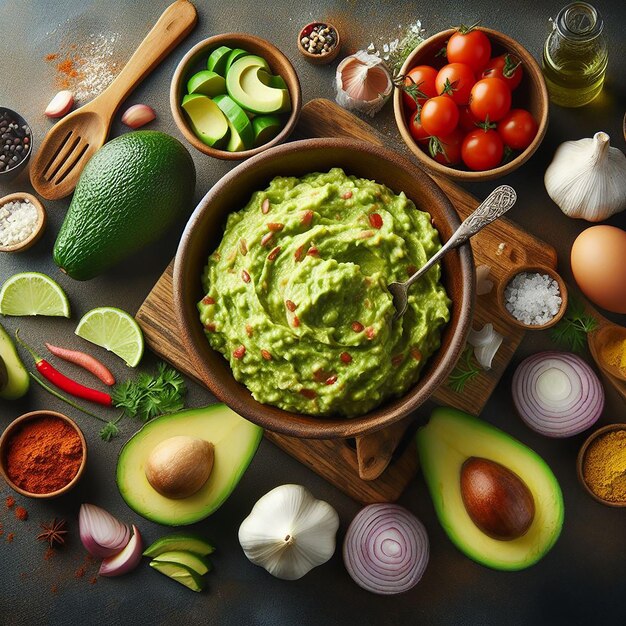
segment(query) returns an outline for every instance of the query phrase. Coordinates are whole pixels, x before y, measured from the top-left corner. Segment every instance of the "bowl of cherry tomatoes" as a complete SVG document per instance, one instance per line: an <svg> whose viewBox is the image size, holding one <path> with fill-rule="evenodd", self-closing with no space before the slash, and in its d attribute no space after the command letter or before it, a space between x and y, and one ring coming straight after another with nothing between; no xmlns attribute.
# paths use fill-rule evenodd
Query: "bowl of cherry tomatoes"
<svg viewBox="0 0 626 626"><path fill-rule="evenodd" d="M530 158L545 136L548 120L548 93L540 67L532 56L522 45L502 33L482 27L460 28L443 31L431 37L414 49L401 68L401 87L394 92L394 114L402 138L419 162L431 173L462 181L484 181L498 178L515 170Z"/></svg>

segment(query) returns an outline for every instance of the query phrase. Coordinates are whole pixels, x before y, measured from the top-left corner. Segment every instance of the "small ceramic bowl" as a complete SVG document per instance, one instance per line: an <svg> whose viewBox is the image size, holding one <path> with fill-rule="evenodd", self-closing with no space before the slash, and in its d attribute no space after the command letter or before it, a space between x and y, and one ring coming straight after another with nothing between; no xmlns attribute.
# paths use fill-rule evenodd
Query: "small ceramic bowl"
<svg viewBox="0 0 626 626"><path fill-rule="evenodd" d="M568 293L566 285L564 281L556 271L550 267L538 265L529 265L515 268L505 275L502 280L498 283L497 292L497 302L504 316L508 319L510 323L525 330L544 330L557 324L565 313L568 303ZM520 273L535 273L546 274L556 281L558 285L560 294L562 300L560 308L556 315L548 322L542 325L528 325L516 319L508 310L505 305L505 289L513 278Z"/></svg>
<svg viewBox="0 0 626 626"><path fill-rule="evenodd" d="M339 54L341 46L341 41L338 29L333 25L327 22L311 22L302 28L298 35L297 44L299 52L303 55L306 60L315 65L323 65L331 63ZM334 33L335 38L335 42L327 54L312 54L302 43L302 39L309 36L315 26L322 26L330 29L331 33Z"/></svg>
<svg viewBox="0 0 626 626"><path fill-rule="evenodd" d="M483 171L470 171L460 164L458 167L441 164L431 158L429 154L421 149L411 136L408 125L409 120L405 112L401 88L394 91L394 113L397 126L404 141L422 167L433 174L445 176L453 180L468 182L476 182L492 180L507 175L525 163L538 148L547 131L549 101L547 89L540 67L531 54L518 42L504 34L494 30L482 27L477 29L484 32L490 39L492 46L492 58L510 51L522 61L524 73L521 83L513 94L512 108L524 108L532 114L538 125L538 131L531 144L513 159L495 168ZM402 76L415 66L425 64L439 69L446 64L446 60L437 55L456 29L449 29L434 35L416 47L406 60L401 69Z"/></svg>
<svg viewBox="0 0 626 626"><path fill-rule="evenodd" d="M615 502L604 500L592 491L584 479L584 467L586 454L589 447L597 438L611 431L626 430L626 423L617 423L605 426L593 432L584 442L578 454L577 461L577 475L580 483L589 495L598 502L607 506L616 507L626 507L626 501L620 502Z"/></svg>
<svg viewBox="0 0 626 626"><path fill-rule="evenodd" d="M75 422L68 417L58 412L46 410L40 410L27 413L17 418L7 426L0 438L0 473L10 488L22 495L32 498L43 499L55 498L64 494L71 490L78 482L82 476L86 467L87 455L87 446L86 441L82 432ZM6 456L8 447L8 443L13 433L28 421L40 419L47 416L57 418L69 424L76 432L81 442L83 452L82 457L82 461L76 474L72 480L62 488L52 492L46 493L32 493L23 489L14 483L9 477L6 470Z"/></svg>
<svg viewBox="0 0 626 626"><path fill-rule="evenodd" d="M37 211L37 222L34 231L25 239L17 243L7 246L0 245L0 252L21 252L33 246L40 238L44 231L47 220L46 212L41 202L31 194L23 192L19 192L0 198L0 207L10 202L23 201L27 201L34 205Z"/></svg>
<svg viewBox="0 0 626 626"><path fill-rule="evenodd" d="M32 135L32 131L27 121L15 111L6 107L0 107L0 113L8 113L17 121L20 127L27 126L28 130L28 135L30 139L29 146L25 155L14 167L0 172L0 183L8 182L14 179L23 171L27 164L32 153L33 140Z"/></svg>
<svg viewBox="0 0 626 626"><path fill-rule="evenodd" d="M245 33L230 33L210 37L200 42L190 49L179 63L172 78L170 90L170 106L176 124L189 143L206 155L225 160L244 160L286 140L293 130L298 120L302 105L302 95L298 77L290 61L280 50L266 40ZM233 49L240 48L265 59L273 73L281 76L287 84L291 100L291 112L285 115L284 126L277 136L261 146L247 150L235 152L214 148L204 143L195 135L181 106L183 96L187 93L186 86L188 80L193 73L205 68L209 53L220 46L227 46Z"/></svg>

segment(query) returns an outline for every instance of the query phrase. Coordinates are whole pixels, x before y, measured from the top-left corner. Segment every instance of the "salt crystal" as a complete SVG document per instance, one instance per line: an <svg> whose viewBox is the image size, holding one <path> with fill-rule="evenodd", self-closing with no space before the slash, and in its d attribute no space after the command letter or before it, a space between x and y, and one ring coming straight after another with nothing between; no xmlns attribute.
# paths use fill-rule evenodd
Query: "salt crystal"
<svg viewBox="0 0 626 626"><path fill-rule="evenodd" d="M28 238L35 230L38 220L37 208L30 201L17 201L6 203L0 206L0 245L5 246L11 246L21 242Z"/></svg>
<svg viewBox="0 0 626 626"><path fill-rule="evenodd" d="M562 301L558 284L553 278L546 274L522 272L516 275L506 286L504 295L506 308L512 316L524 324L531 326L544 325L554 318L561 308Z"/></svg>

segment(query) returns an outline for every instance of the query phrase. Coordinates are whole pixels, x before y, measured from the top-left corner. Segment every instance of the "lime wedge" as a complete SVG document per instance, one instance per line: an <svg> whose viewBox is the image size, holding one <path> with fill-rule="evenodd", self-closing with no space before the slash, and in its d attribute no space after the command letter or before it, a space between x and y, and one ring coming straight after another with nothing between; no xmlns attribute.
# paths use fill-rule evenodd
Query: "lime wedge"
<svg viewBox="0 0 626 626"><path fill-rule="evenodd" d="M0 290L0 312L4 315L19 316L34 315L70 317L70 305L67 297L61 286L47 275L35 272L25 272L16 274L7 279Z"/></svg>
<svg viewBox="0 0 626 626"><path fill-rule="evenodd" d="M138 365L143 355L144 343L142 331L131 315L117 308L111 307L99 307L87 312L80 321L75 331L76 335L112 352L124 360L128 366L133 367Z"/></svg>

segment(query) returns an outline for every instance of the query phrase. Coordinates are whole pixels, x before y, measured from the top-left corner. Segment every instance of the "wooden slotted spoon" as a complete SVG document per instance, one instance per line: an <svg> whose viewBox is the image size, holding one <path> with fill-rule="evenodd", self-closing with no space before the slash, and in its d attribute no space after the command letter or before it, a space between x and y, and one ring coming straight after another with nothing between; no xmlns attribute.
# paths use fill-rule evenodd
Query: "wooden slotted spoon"
<svg viewBox="0 0 626 626"><path fill-rule="evenodd" d="M36 191L45 198L52 200L63 198L72 192L85 165L90 158L106 141L114 115L121 104L136 86L144 79L195 26L198 17L194 5L187 0L176 0L164 12L117 77L108 88L92 101L73 112L53 126L46 136L30 168L30 180Z"/></svg>

